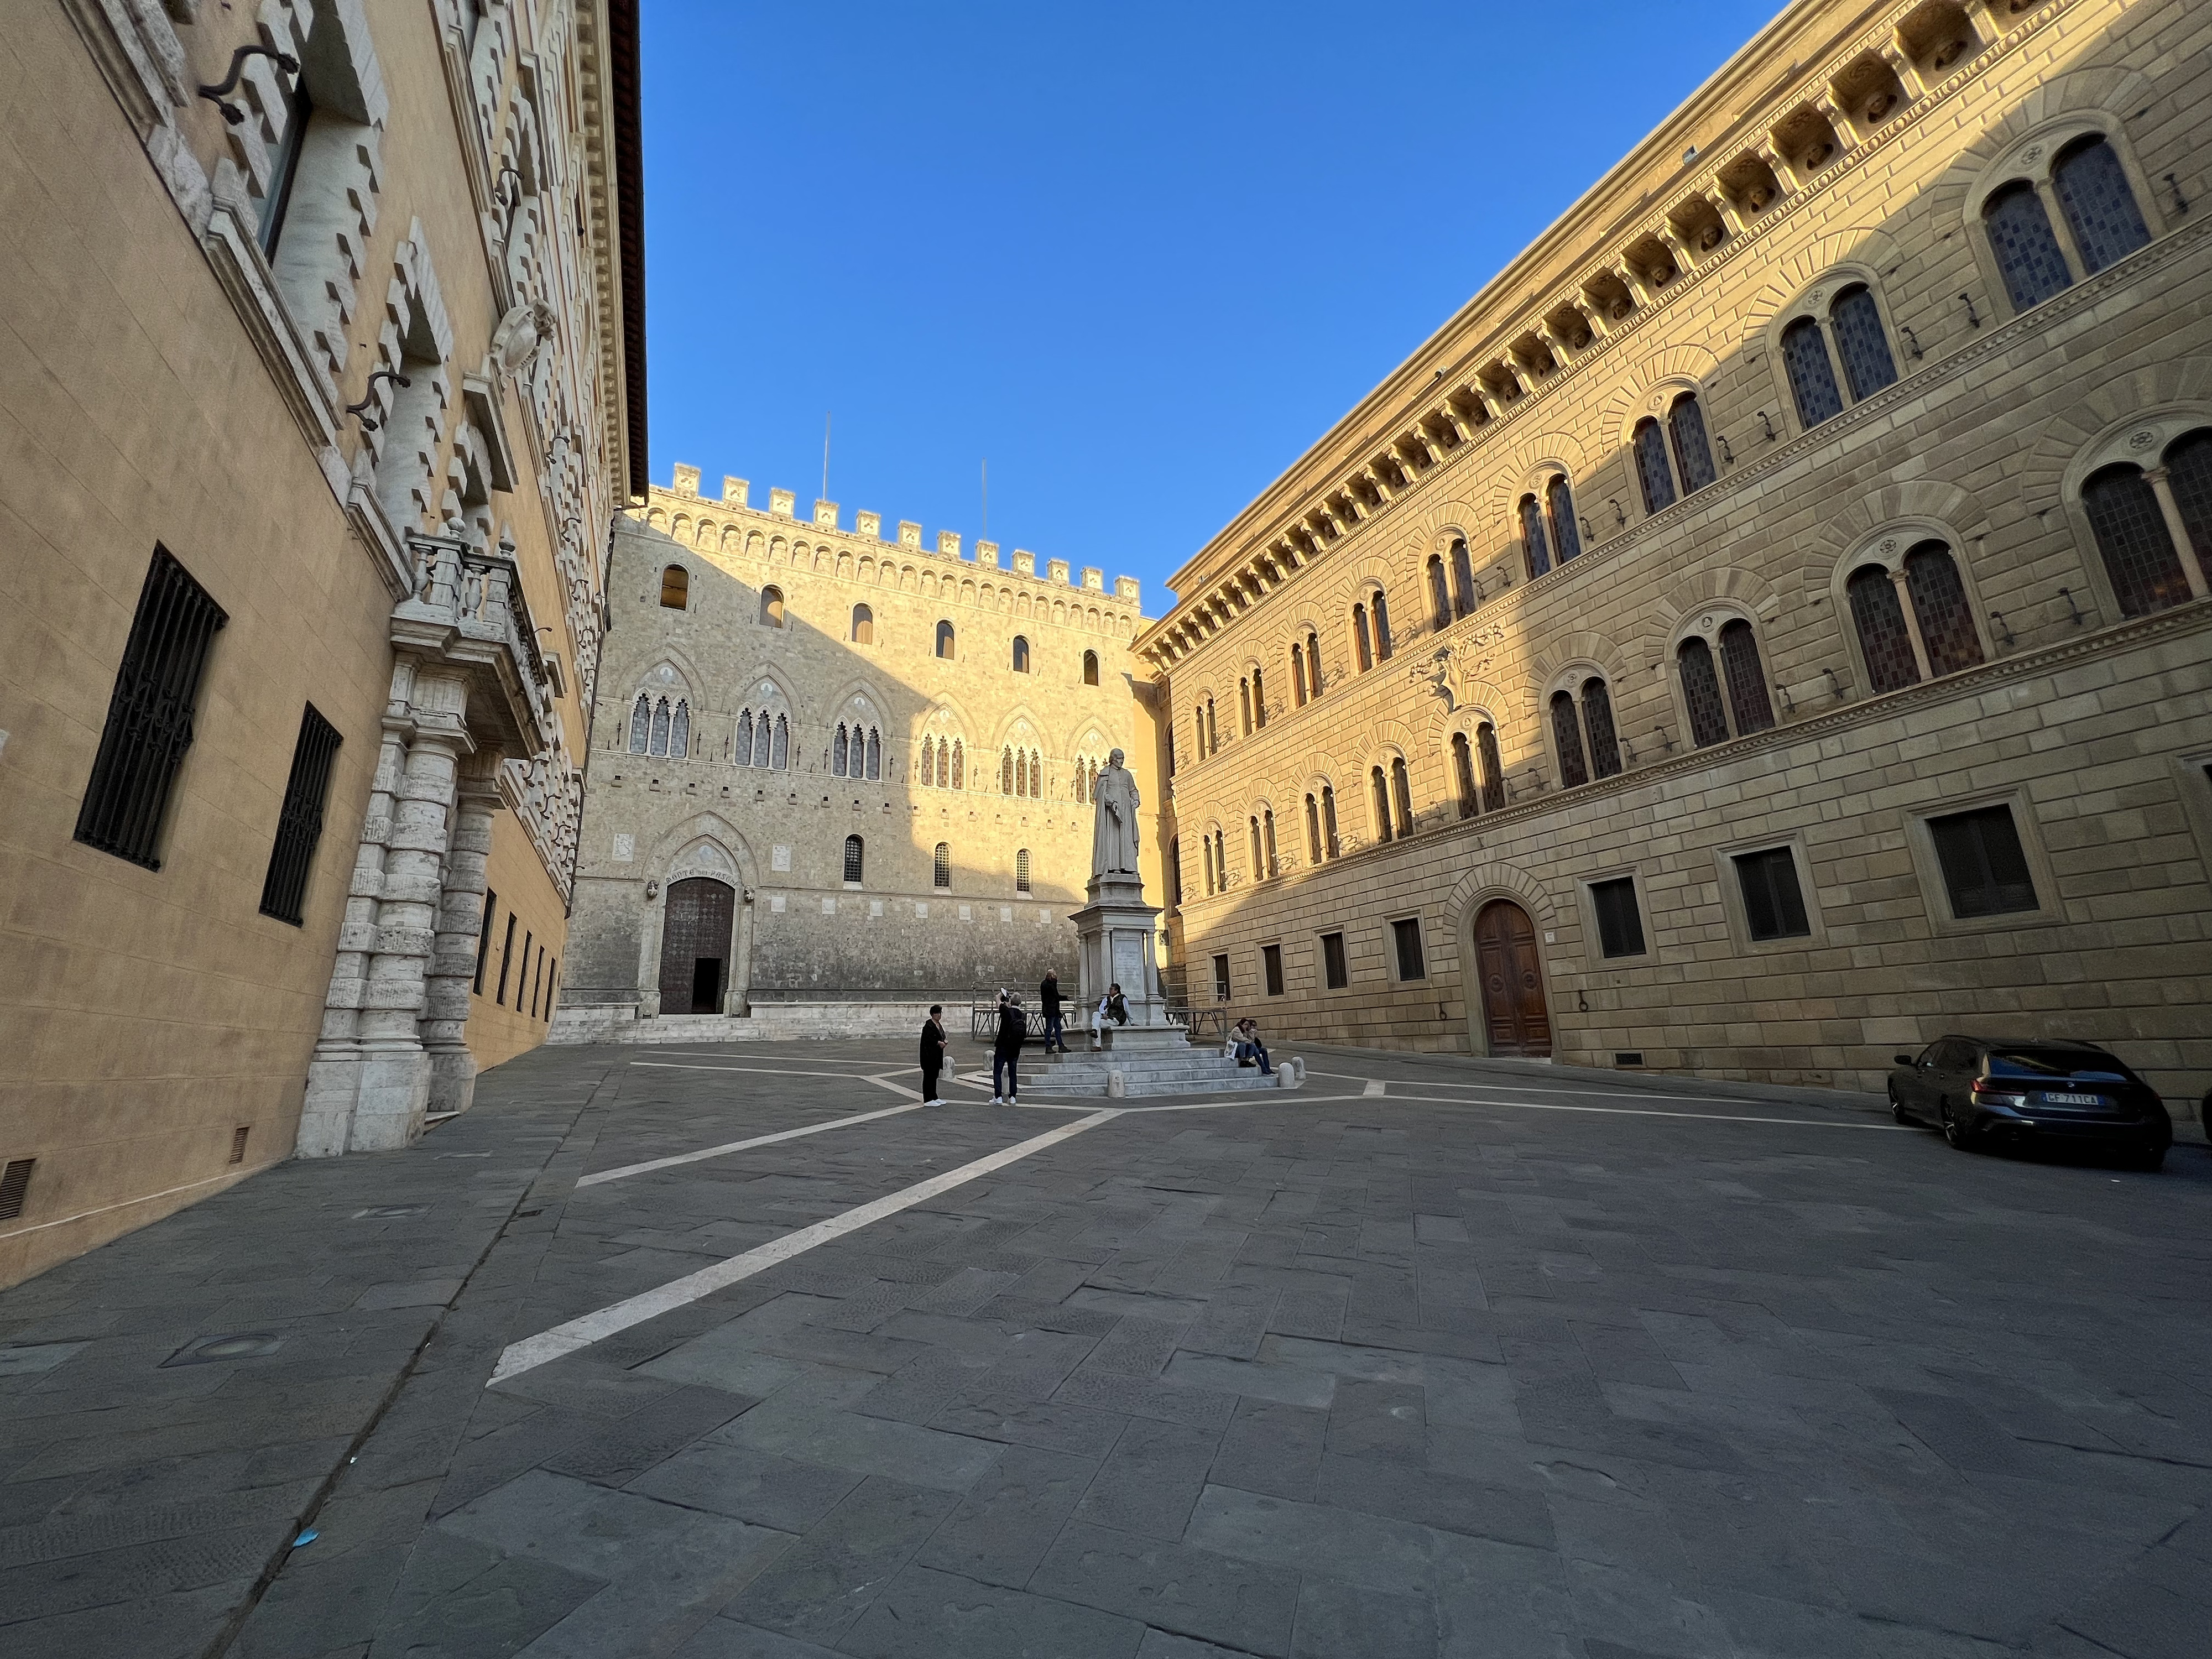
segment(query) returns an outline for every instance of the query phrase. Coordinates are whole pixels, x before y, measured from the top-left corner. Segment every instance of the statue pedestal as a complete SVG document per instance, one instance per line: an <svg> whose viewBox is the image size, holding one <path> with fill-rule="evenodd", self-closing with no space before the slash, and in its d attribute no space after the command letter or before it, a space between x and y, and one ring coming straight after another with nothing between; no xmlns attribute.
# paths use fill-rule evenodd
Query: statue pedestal
<svg viewBox="0 0 2212 1659"><path fill-rule="evenodd" d="M1145 902L1141 877L1133 873L1093 875L1086 888L1090 902L1072 915L1079 933L1080 1011L1078 1030L1090 1030L1098 1025L1097 1006L1110 983L1121 984L1130 1019L1127 1027L1103 1022L1107 1048L1144 1051L1181 1047L1188 1041L1182 1029L1168 1024L1153 944L1160 908Z"/></svg>

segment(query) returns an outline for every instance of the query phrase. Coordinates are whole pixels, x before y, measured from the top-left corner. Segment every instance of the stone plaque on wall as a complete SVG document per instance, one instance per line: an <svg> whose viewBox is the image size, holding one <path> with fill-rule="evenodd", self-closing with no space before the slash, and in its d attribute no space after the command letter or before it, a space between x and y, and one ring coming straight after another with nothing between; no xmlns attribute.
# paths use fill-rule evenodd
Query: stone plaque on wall
<svg viewBox="0 0 2212 1659"><path fill-rule="evenodd" d="M1125 995L1143 995L1146 988L1142 955L1142 940L1136 935L1117 932L1112 939L1113 981L1121 984Z"/></svg>

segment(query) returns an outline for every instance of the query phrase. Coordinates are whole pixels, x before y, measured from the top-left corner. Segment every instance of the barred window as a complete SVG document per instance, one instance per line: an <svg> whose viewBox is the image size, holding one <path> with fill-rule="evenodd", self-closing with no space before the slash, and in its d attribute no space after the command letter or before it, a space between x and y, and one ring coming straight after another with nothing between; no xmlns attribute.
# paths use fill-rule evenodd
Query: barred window
<svg viewBox="0 0 2212 1659"><path fill-rule="evenodd" d="M862 837L854 834L845 838L843 851L843 878L845 882L857 884L863 880L864 863L864 844Z"/></svg>
<svg viewBox="0 0 2212 1659"><path fill-rule="evenodd" d="M1717 474L1701 405L1694 394L1686 392L1675 399L1668 416L1668 433L1684 494L1691 493L1715 481Z"/></svg>
<svg viewBox="0 0 2212 1659"><path fill-rule="evenodd" d="M1847 582L1847 595L1854 624L1875 691L1881 695L1919 683L1920 675L1906 623L1888 570L1871 564L1855 572Z"/></svg>
<svg viewBox="0 0 2212 1659"><path fill-rule="evenodd" d="M1882 324L1877 302L1864 283L1847 287L1837 298L1831 310L1831 323L1854 401L1863 400L1893 383L1899 376Z"/></svg>
<svg viewBox="0 0 2212 1659"><path fill-rule="evenodd" d="M1482 770L1484 805L1489 811L1502 810L1507 801L1502 765L1495 726L1485 721L1478 729L1477 743Z"/></svg>
<svg viewBox="0 0 2212 1659"><path fill-rule="evenodd" d="M75 839L152 870L162 867L157 848L168 799L191 738L198 692L214 635L227 624L228 615L166 550L157 545L134 613L75 833Z"/></svg>
<svg viewBox="0 0 2212 1659"><path fill-rule="evenodd" d="M1638 423L1634 432L1632 447L1639 484L1646 514L1656 514L1674 504L1677 495L1667 453L1665 439L1657 421L1648 417Z"/></svg>
<svg viewBox="0 0 2212 1659"><path fill-rule="evenodd" d="M1478 794L1474 767L1472 747L1465 732L1454 733L1451 743L1454 779L1456 789L1459 817L1463 819L1476 816L1478 810Z"/></svg>
<svg viewBox="0 0 2212 1659"><path fill-rule="evenodd" d="M2002 805L1929 819L1929 826L1954 916L1961 919L2035 909L2038 901L2030 870L2008 806Z"/></svg>
<svg viewBox="0 0 2212 1659"><path fill-rule="evenodd" d="M1624 877L1591 884L1589 890L1597 922L1601 954L1608 959L1644 955L1646 949L1633 877Z"/></svg>
<svg viewBox="0 0 2212 1659"><path fill-rule="evenodd" d="M1017 851L1015 877L1015 889L1018 894L1028 895L1032 892L1030 855L1026 848Z"/></svg>
<svg viewBox="0 0 2212 1659"><path fill-rule="evenodd" d="M1791 849L1786 847L1733 856L1750 937L1755 941L1809 936L1811 931Z"/></svg>
<svg viewBox="0 0 2212 1659"><path fill-rule="evenodd" d="M1843 406L1826 348L1817 322L1802 317L1785 328L1782 341L1784 362L1802 426L1809 428L1839 413Z"/></svg>
<svg viewBox="0 0 2212 1659"><path fill-rule="evenodd" d="M1977 665L1983 661L1983 653L1956 562L1947 545L1936 540L1918 544L1907 553L1904 564L1906 583L1932 674L1940 676Z"/></svg>
<svg viewBox="0 0 2212 1659"><path fill-rule="evenodd" d="M1528 576L1531 580L1547 572L1551 567L1548 544L1543 514L1534 494L1522 497L1519 513Z"/></svg>
<svg viewBox="0 0 2212 1659"><path fill-rule="evenodd" d="M310 704L307 705L300 727L259 905L260 913L296 926L301 924L304 895L312 860L319 839L333 758L341 741L340 733Z"/></svg>
<svg viewBox="0 0 2212 1659"><path fill-rule="evenodd" d="M1589 777L1580 732L1580 726L1573 697L1565 690L1554 694L1550 702L1554 737L1559 751L1562 787L1572 787L1586 783Z"/></svg>
<svg viewBox="0 0 2212 1659"><path fill-rule="evenodd" d="M2125 617L2137 617L2185 602L2190 597L2187 578L2152 487L2138 467L2125 464L2105 468L2086 481L2081 499L2115 595Z"/></svg>
<svg viewBox="0 0 2212 1659"><path fill-rule="evenodd" d="M634 704L629 738L629 753L645 756L648 751L651 721L651 702L647 694L640 692Z"/></svg>
<svg viewBox="0 0 2212 1659"><path fill-rule="evenodd" d="M1547 505L1553 542L1559 562L1562 565L1579 554L1582 550L1574 510L1571 485L1565 475L1554 475L1546 488Z"/></svg>
<svg viewBox="0 0 2212 1659"><path fill-rule="evenodd" d="M1984 228L2013 307L2022 311L2045 301L2069 287L2072 280L2042 200L2032 184L2021 180L1993 193L1984 208Z"/></svg>
<svg viewBox="0 0 2212 1659"><path fill-rule="evenodd" d="M1729 735L1717 672L1711 650L1702 638L1692 637L1683 641L1677 652L1678 670L1694 747L1708 746L1726 741Z"/></svg>
<svg viewBox="0 0 2212 1659"><path fill-rule="evenodd" d="M2150 234L2131 191L2118 153L2104 137L2089 137L2077 141L2061 154L2053 168L2052 185L2087 274L2094 275L2150 240Z"/></svg>
<svg viewBox="0 0 2212 1659"><path fill-rule="evenodd" d="M1595 776L1602 778L1621 772L1622 762L1610 705L1609 690L1605 681L1594 676L1584 682L1582 690L1583 711L1588 732L1591 767Z"/></svg>
<svg viewBox="0 0 2212 1659"><path fill-rule="evenodd" d="M2212 428L2201 428L2183 436L2166 450L2163 460L2168 474L2168 483L2186 532L2202 564L2212 564Z"/></svg>

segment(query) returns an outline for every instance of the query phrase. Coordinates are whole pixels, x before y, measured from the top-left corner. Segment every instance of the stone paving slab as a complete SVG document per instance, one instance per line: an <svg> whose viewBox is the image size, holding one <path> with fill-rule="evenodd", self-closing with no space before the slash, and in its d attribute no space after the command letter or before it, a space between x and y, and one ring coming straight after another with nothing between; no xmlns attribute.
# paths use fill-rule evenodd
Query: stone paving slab
<svg viewBox="0 0 2212 1659"><path fill-rule="evenodd" d="M654 1053L564 1048L488 1073L476 1109L404 1153L283 1167L0 1297L0 1652L28 1656L653 1656L1013 1655L1389 1659L1407 1656L2195 1656L2212 1621L2211 1156L2185 1145L2158 1176L2056 1160L1960 1156L1853 1097L1343 1050L1316 1052L1309 1087L1194 1113L1130 1113L562 1358L485 1387L507 1345L1026 1139L1071 1115L969 1106L899 1115L578 1189L578 1176L876 1109L886 1096L855 1074L904 1066L904 1045L825 1042ZM208 1337L257 1339L203 1358Z"/></svg>

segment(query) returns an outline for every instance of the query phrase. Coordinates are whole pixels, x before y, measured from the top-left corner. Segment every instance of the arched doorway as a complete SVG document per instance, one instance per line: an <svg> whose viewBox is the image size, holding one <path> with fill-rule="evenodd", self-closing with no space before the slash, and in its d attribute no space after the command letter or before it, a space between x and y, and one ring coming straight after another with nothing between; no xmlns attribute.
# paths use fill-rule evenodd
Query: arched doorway
<svg viewBox="0 0 2212 1659"><path fill-rule="evenodd" d="M733 937L734 890L726 883L708 877L672 880L666 888L659 978L661 1013L719 1013L728 981Z"/></svg>
<svg viewBox="0 0 2212 1659"><path fill-rule="evenodd" d="M1549 1058L1552 1053L1552 1037L1544 993L1542 968L1534 927L1525 911L1511 901L1496 898L1482 907L1474 923L1474 939L1490 1055L1502 1057Z"/></svg>

